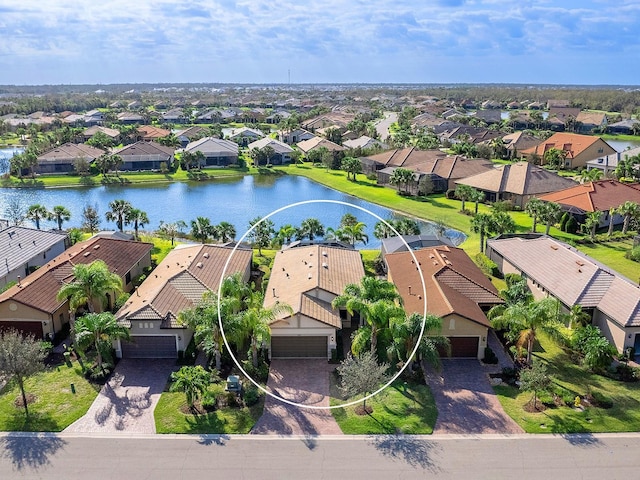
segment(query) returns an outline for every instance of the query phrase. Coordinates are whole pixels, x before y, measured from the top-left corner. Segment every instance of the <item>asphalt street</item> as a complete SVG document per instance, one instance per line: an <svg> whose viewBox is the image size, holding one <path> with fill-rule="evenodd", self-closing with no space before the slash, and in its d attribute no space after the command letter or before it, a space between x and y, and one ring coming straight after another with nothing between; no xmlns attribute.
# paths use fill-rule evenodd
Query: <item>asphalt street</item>
<svg viewBox="0 0 640 480"><path fill-rule="evenodd" d="M132 435L34 434L8 433L0 435L0 478L4 480L15 479L166 479L215 478L238 479L396 479L423 478L454 479L542 479L546 478L579 479L629 479L638 477L640 434L615 434L563 436L555 435L416 436L308 437L246 436L194 436Z"/></svg>

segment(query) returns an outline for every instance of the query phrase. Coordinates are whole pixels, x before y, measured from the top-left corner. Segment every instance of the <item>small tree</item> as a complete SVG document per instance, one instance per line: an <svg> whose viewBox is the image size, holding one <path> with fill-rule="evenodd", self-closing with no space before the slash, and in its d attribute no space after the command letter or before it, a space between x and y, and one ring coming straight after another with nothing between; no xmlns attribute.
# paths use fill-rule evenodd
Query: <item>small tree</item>
<svg viewBox="0 0 640 480"><path fill-rule="evenodd" d="M548 374L546 366L539 362L534 362L530 368L524 369L521 371L519 379L520 381L520 389L524 391L533 391L533 396L531 400L534 409L537 409L537 392L547 390L551 384L551 378Z"/></svg>
<svg viewBox="0 0 640 480"><path fill-rule="evenodd" d="M370 393L378 389L387 379L386 372L389 366L386 364L378 364L376 360L375 354L370 351L365 351L357 357L350 355L341 363L337 370L341 378L340 383L340 387L343 392L350 397L357 395L364 394L365 397ZM367 413L366 398L363 397L362 414ZM369 409L369 413L373 410Z"/></svg>
<svg viewBox="0 0 640 480"><path fill-rule="evenodd" d="M253 227L253 229L247 238L252 242L253 246L258 248L260 257L262 255L262 248L266 248L270 245L272 238L275 233L274 223L270 219L265 219L261 221L261 217L255 217L249 224L250 228Z"/></svg>
<svg viewBox="0 0 640 480"><path fill-rule="evenodd" d="M87 231L93 234L99 229L100 224L100 220L97 203L95 206L85 205L82 212L82 228Z"/></svg>
<svg viewBox="0 0 640 480"><path fill-rule="evenodd" d="M37 341L33 335L26 336L14 329L10 329L0 334L0 375L14 379L20 388L22 399L27 419L29 415L27 398L24 385L26 380L34 374L44 370L44 366L43 362L46 355L42 342Z"/></svg>
<svg viewBox="0 0 640 480"><path fill-rule="evenodd" d="M211 380L211 374L205 370L201 365L196 366L183 366L178 371L171 374L172 383L170 389L171 392L184 392L189 408L193 410L195 402L200 399L210 384Z"/></svg>
<svg viewBox="0 0 640 480"><path fill-rule="evenodd" d="M78 347L81 351L85 351L91 346L95 347L96 355L96 366L104 373L105 369L103 360L112 361L112 342L115 340L130 340L130 332L128 328L117 323L115 316L111 313L107 312L101 313L90 313L79 318L74 325L74 336Z"/></svg>

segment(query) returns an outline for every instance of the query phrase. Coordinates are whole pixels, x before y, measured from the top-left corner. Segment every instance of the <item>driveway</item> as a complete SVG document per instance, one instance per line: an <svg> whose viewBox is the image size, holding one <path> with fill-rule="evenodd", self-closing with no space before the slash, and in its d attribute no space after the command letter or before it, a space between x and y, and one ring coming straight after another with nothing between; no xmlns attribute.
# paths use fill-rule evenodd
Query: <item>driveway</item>
<svg viewBox="0 0 640 480"><path fill-rule="evenodd" d="M138 433L156 433L153 413L161 394L165 387L170 373L176 369L175 360L143 359L122 359L118 364L111 378L103 387L86 414L68 427L65 432L93 432L110 433L115 432Z"/></svg>
<svg viewBox="0 0 640 480"><path fill-rule="evenodd" d="M276 359L271 362L267 389L280 397L303 405L314 406L329 406L329 385L330 373L335 369L335 365L328 364L326 360L318 359L294 359L290 360ZM252 434L300 435L338 435L342 434L341 430L328 409L311 409L290 405L267 395L262 416L251 430Z"/></svg>
<svg viewBox="0 0 640 480"><path fill-rule="evenodd" d="M433 434L456 434L523 433L523 431L504 411L490 384L486 370L477 359L442 359L442 369L439 373L429 369L426 377L434 395L438 412L438 416Z"/></svg>

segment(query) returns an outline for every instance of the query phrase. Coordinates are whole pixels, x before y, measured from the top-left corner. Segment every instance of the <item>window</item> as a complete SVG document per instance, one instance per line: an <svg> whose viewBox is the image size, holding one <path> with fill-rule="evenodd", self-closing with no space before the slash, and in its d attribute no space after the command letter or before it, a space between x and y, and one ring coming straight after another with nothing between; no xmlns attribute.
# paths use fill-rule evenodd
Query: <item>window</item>
<svg viewBox="0 0 640 480"><path fill-rule="evenodd" d="M125 277L125 284L129 284L131 281L131 272L127 272L126 276Z"/></svg>

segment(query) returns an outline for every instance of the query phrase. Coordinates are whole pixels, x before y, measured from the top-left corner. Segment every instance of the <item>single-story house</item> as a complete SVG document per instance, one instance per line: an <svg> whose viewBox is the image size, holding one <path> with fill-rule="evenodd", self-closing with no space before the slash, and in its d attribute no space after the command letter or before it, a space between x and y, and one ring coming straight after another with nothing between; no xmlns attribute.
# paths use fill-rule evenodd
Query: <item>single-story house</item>
<svg viewBox="0 0 640 480"><path fill-rule="evenodd" d="M604 177L609 177L613 175L620 161L629 158L640 155L640 147L638 147L611 154L602 156L592 160L588 161L586 166L587 170L595 169L602 170Z"/></svg>
<svg viewBox="0 0 640 480"><path fill-rule="evenodd" d="M242 128L233 129L229 135L228 134L228 139L233 141L242 146L246 146L250 143L265 137L265 134L259 130L246 127L240 127Z"/></svg>
<svg viewBox="0 0 640 480"><path fill-rule="evenodd" d="M331 152L338 152L346 150L346 148L336 143L322 137L314 137L307 140L299 141L296 145L304 154L308 154L311 151L323 147L327 148Z"/></svg>
<svg viewBox="0 0 640 480"><path fill-rule="evenodd" d="M85 142L92 138L96 133L101 132L113 141L116 142L120 139L120 132L119 130L97 125L89 127L83 131L82 136L83 141Z"/></svg>
<svg viewBox="0 0 640 480"><path fill-rule="evenodd" d="M515 150L516 154L521 151L534 146L540 143L540 139L537 138L522 131L518 131L504 136L502 138L503 143L505 147L510 153L512 156Z"/></svg>
<svg viewBox="0 0 640 480"><path fill-rule="evenodd" d="M89 165L97 158L105 153L102 149L83 144L66 143L50 150L37 157L37 165L35 169L36 173L43 174L55 174L73 172L76 168L76 163L80 160L84 161Z"/></svg>
<svg viewBox="0 0 640 480"><path fill-rule="evenodd" d="M83 117L84 124L88 126L102 125L104 121L104 113L96 108L85 113Z"/></svg>
<svg viewBox="0 0 640 480"><path fill-rule="evenodd" d="M442 331L424 333L441 334L450 339L451 357L483 358L490 326L486 313L491 307L504 303L495 287L488 278L462 249L443 245L417 250L412 253L407 251L387 254L384 258L388 271L388 280L394 284L403 300L403 306L408 314L416 313L423 314L426 305L427 312L442 318ZM424 280L424 290L420 275L420 271ZM416 267L414 256L418 263Z"/></svg>
<svg viewBox="0 0 640 480"><path fill-rule="evenodd" d="M577 130L584 133L589 133L596 129L601 128L608 125L606 114L603 112L586 112L582 111L577 115L576 120Z"/></svg>
<svg viewBox="0 0 640 480"><path fill-rule="evenodd" d="M153 141L167 136L171 133L169 130L149 125L144 125L137 128L136 139L138 141Z"/></svg>
<svg viewBox="0 0 640 480"><path fill-rule="evenodd" d="M131 125L136 124L140 124L144 123L144 117L138 113L130 112L122 112L117 115L117 121L122 124L126 124Z"/></svg>
<svg viewBox="0 0 640 480"><path fill-rule="evenodd" d="M163 122L169 123L180 124L188 123L189 119L185 114L182 108L174 108L163 113L162 114L162 118Z"/></svg>
<svg viewBox="0 0 640 480"><path fill-rule="evenodd" d="M176 131L175 134L178 139L180 143L181 148L185 148L190 142L197 140L206 136L206 131L203 127L197 126L193 126L183 130Z"/></svg>
<svg viewBox="0 0 640 480"><path fill-rule="evenodd" d="M210 137L205 137L188 144L183 151L194 153L198 151L202 152L204 156L204 160L200 167L217 166L226 166L238 163L238 155L239 149L238 144L232 141Z"/></svg>
<svg viewBox="0 0 640 480"><path fill-rule="evenodd" d="M35 270L62 253L70 245L67 232L40 230L18 226L8 226L0 229L0 260L0 281L0 289L4 287L9 283L26 277Z"/></svg>
<svg viewBox="0 0 640 480"><path fill-rule="evenodd" d="M420 250L420 249L445 245L454 247L455 246L450 238L436 233L432 234L408 235L393 236L381 239L381 253L384 257L386 254L406 251L410 250Z"/></svg>
<svg viewBox="0 0 640 480"><path fill-rule="evenodd" d="M331 305L332 300L343 293L347 284L359 284L364 275L364 268L358 250L341 248L319 244L283 249L277 252L265 292L264 306L270 308L279 302L292 306L293 315L284 314L271 323L271 341L269 349L271 358L288 358L311 357L330 359L332 350L336 349L337 331L343 328L351 328L351 317L346 311L333 309Z"/></svg>
<svg viewBox="0 0 640 480"><path fill-rule="evenodd" d="M626 119L615 123L609 124L608 128L611 133L622 134L633 134L634 130L638 128L636 125L640 125L640 120L634 119Z"/></svg>
<svg viewBox="0 0 640 480"><path fill-rule="evenodd" d="M147 170L161 170L163 162L168 169L172 165L174 158L174 149L171 147L167 147L154 142L148 142L140 141L124 147L118 151L114 152L114 155L118 155L123 159L123 163L118 169L124 171Z"/></svg>
<svg viewBox="0 0 640 480"><path fill-rule="evenodd" d="M270 137L266 137L249 144L247 147L249 151L256 149L261 150L267 146L273 149L274 153L272 157L269 160L272 165L280 165L292 162L291 161L291 152L293 152L293 148L285 143L279 141Z"/></svg>
<svg viewBox="0 0 640 480"><path fill-rule="evenodd" d="M280 131L279 136L279 140L290 145L292 145L302 141L311 139L316 137L314 134L308 131L301 128L296 128L290 131Z"/></svg>
<svg viewBox="0 0 640 480"><path fill-rule="evenodd" d="M500 165L485 172L457 180L456 184L470 186L485 193L487 201L492 202L504 200L511 201L515 206L524 207L530 198L539 196L546 193L553 192L575 186L576 182L566 177L562 177L555 173L524 161L511 164Z"/></svg>
<svg viewBox="0 0 640 480"><path fill-rule="evenodd" d="M614 154L616 150L608 144L601 138L596 136L584 135L569 133L556 133L550 137L537 145L518 152L529 159L535 155L537 155L541 163L544 164L544 154L548 151L554 148L562 151L566 155L565 160L565 168L569 169L586 167L588 161L602 157L606 155Z"/></svg>
<svg viewBox="0 0 640 480"><path fill-rule="evenodd" d="M113 342L118 358L177 358L180 352L184 352L193 336L193 331L178 321L178 316L181 311L192 307L202 299L204 293L210 291L217 292L226 262L230 260L225 273L227 277L239 273L244 281L249 281L251 272L252 252L251 248L238 248L234 253L232 247L223 245L180 245L171 251L165 258L147 277L116 314L119 323L130 329L131 341L119 341Z"/></svg>
<svg viewBox="0 0 640 480"><path fill-rule="evenodd" d="M633 347L640 353L640 286L570 246L545 235L527 234L529 235L505 235L487 241L487 256L496 263L501 272L519 274L524 277L535 298L554 297L561 302L563 310L568 311L573 305L579 305L590 315L593 324L599 327L603 334L620 352L629 347Z"/></svg>
<svg viewBox="0 0 640 480"><path fill-rule="evenodd" d="M73 266L79 264L89 264L96 260L103 260L111 272L118 274L122 280L124 292L133 291L133 280L142 274L151 264L151 251L154 244L99 237L94 237L86 241L77 243L36 270L0 295L0 328L15 328L34 335L38 338L55 338L69 321L69 300L58 301L56 297L62 285L73 281ZM107 308L112 309L116 298L114 294L108 294L107 299Z"/></svg>
<svg viewBox="0 0 640 480"><path fill-rule="evenodd" d="M361 149L369 149L373 148L384 149L389 149L388 145L383 143L378 140L365 135L364 135L352 140L346 140L343 142L343 146L350 149L360 148Z"/></svg>

